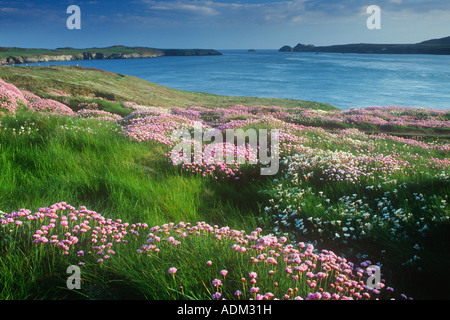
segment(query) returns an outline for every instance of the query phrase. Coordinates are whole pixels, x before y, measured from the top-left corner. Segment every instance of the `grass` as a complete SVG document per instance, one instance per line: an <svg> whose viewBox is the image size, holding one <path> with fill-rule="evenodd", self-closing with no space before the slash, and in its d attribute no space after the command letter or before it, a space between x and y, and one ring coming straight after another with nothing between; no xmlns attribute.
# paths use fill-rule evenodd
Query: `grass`
<svg viewBox="0 0 450 320"><path fill-rule="evenodd" d="M0 165L2 172L0 179L0 206L3 212L12 212L24 207L34 210L63 200L77 207L83 205L112 219L120 218L131 223L146 221L150 226L163 224L169 221L202 221L239 228L243 226L249 231L256 227L257 203L263 198L257 191L262 185L267 186L271 183L216 184L211 181L181 174L164 160L164 150L154 143L132 143L116 131L116 125L91 120L57 117L25 112L19 112L16 116L2 117L2 125L10 130L32 125L35 134L10 137L9 131L0 132ZM2 256L0 267L1 281L4 285L0 295L2 299L54 299L63 297L72 298L74 294L65 288L66 263L77 264L55 255L50 262L45 251L39 250L30 255L25 241L1 246ZM88 279L84 294L101 299L135 297L139 283L139 290L153 290L154 279L155 274L161 276L161 265L149 276L139 270L155 267L138 260L125 266L121 261L134 260L135 250L125 251L117 263L122 264L120 268L114 263L98 274L98 270L84 273ZM172 296L173 292L162 294L158 292L141 292L140 297L164 299ZM205 243L205 248L201 249L204 257L213 255L215 249ZM164 259L164 265L169 265L172 257ZM128 283L124 288L120 287L120 283ZM29 278L24 276L30 272L33 276Z"/></svg>
<svg viewBox="0 0 450 320"><path fill-rule="evenodd" d="M17 206L36 209L44 204L48 205L64 200L76 206L84 205L112 216L120 214L122 218L132 221L151 221L155 224L163 223L167 218L198 219L216 217L216 223L223 222L240 213L236 209L236 203L245 207L242 199L255 198L255 187L238 185L233 187L212 185L198 178L192 178L181 175L164 160L164 149L153 143L135 144L116 132L118 126L93 120L74 119L63 117L53 117L27 113L23 113L13 117L2 119L3 125L9 128L19 128L31 123L39 133L31 136L24 135L12 138L5 134L1 136L1 159L2 175L0 179L0 206L4 212L16 210ZM226 198L237 199L235 204Z"/></svg>
<svg viewBox="0 0 450 320"><path fill-rule="evenodd" d="M303 272L300 279L293 279L286 269L292 268L289 243L313 243L318 250L326 249L357 263L367 260L381 262L386 285L394 287L396 298L402 293L418 299L448 298L449 277L442 271L450 267L448 244L450 231L449 216L448 151L444 148L426 148L385 137L380 139L362 132L351 133L310 128L287 132L304 140L293 146L312 158L286 160L277 176L256 177L248 167L241 179L220 181L191 174L171 165L165 155L171 148L154 141L134 142L122 134L121 123L39 113L20 109L14 114L0 117L0 210L5 213L18 212L23 207L35 213L56 203L67 202L84 214L83 205L102 216L90 219L86 233L77 233L79 243L68 246L68 255L61 255L61 248L33 242L38 231L51 224L49 216L33 220L19 219L22 225L11 224L0 228L0 298L9 300L28 299L210 299L217 291L229 300L238 288L246 299L257 295L249 291L259 288L261 294L270 292L281 298L293 287L299 291L288 295L291 299L297 295L305 297L315 290ZM0 77L30 91L43 95L51 88L71 93L68 103L74 109L81 102L99 102L99 108L125 116L131 112L118 102L93 99L99 93L128 96L127 102L139 96L150 99L144 88L154 90L171 104L197 95L161 87L130 77L75 67L30 68L0 68ZM382 160L368 162L363 172L376 172L373 176L360 176L355 184L347 181L328 181L324 168L353 165L350 155L383 156ZM67 266L84 261L81 290L70 290L66 288ZM60 223L63 215L70 216L73 210L64 208L47 236L63 236L67 231ZM343 270L328 271L328 278L315 280L320 287L336 290L331 285ZM205 105L229 104L228 98L202 94ZM126 229L125 242L109 240L92 243L93 239L115 234ZM309 269L315 273L323 270L324 262L309 253L301 258L304 263L309 259L317 265ZM445 137L438 136L422 140L433 146L445 146ZM246 128L276 128L279 122L251 124ZM260 226L264 232L248 237L227 233L229 229L249 235ZM116 231L106 228L118 219L131 224L126 226L118 222ZM252 98L231 98L235 104L251 103ZM257 284L250 284L249 272L258 273ZM79 216L77 221L69 221L69 230L87 218ZM109 259L104 256L109 241L114 252ZM260 249L256 241L262 239L271 244ZM246 252L232 249L233 244L248 248ZM349 155L349 160L336 160L336 155ZM213 279L222 280L222 286L213 287ZM278 264L263 263L268 257L276 260ZM179 270L173 276L167 272L173 266ZM277 244L270 243L270 234L277 237ZM291 101L277 100L287 108ZM179 222L190 223L198 229L189 228ZM79 249L85 250L85 257L77 254ZM220 275L220 270L228 270L226 277ZM147 247L155 244L160 251ZM389 298L384 290L380 297ZM282 149L290 141L282 141ZM287 242L281 247L283 236ZM84 96L91 90L92 96Z"/></svg>

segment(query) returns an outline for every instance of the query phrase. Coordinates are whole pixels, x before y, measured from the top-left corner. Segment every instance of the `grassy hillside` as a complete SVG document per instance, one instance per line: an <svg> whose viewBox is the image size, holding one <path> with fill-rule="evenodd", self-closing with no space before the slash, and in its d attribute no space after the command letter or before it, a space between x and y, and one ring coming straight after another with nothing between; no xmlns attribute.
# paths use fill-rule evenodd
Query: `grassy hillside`
<svg viewBox="0 0 450 320"><path fill-rule="evenodd" d="M297 100L248 97L233 97L216 95L204 93L176 90L159 85L131 76L113 73L95 69L71 66L53 66L49 67L0 67L0 78L21 88L43 96L49 95L50 88L60 90L72 96L90 98L99 97L110 100L119 101L131 101L141 104L163 107L181 107L198 106L211 108L222 107L227 107L238 104L249 106L264 105L271 105L329 110L337 109L327 104Z"/></svg>
<svg viewBox="0 0 450 320"><path fill-rule="evenodd" d="M152 53L157 53L159 49L147 48L142 48L119 46L110 46L112 47L100 48L81 49L71 48L43 49L37 48L29 48L7 47L0 47L0 57L15 56L22 56L45 55L72 54L76 54L86 52L100 52L107 55L112 54L116 54L133 52Z"/></svg>
<svg viewBox="0 0 450 320"><path fill-rule="evenodd" d="M64 48L50 49L19 48L15 47L0 47L0 65L10 65L51 61L85 60L98 59L125 59L148 58L154 58L164 56L192 56L215 55L222 55L217 50L209 49L159 49L143 47L110 46L112 47L77 49L68 47Z"/></svg>

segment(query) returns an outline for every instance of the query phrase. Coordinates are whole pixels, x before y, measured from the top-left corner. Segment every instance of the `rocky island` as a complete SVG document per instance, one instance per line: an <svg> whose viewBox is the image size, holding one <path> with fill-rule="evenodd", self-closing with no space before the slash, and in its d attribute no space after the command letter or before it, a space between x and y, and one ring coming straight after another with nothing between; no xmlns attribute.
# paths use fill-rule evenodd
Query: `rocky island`
<svg viewBox="0 0 450 320"><path fill-rule="evenodd" d="M324 46L305 45L298 43L295 47L285 46L279 49L279 52L316 52L339 53L349 53L372 54L423 54L446 55L450 55L450 36L448 37L424 41L416 44L369 44L365 43L340 45Z"/></svg>
<svg viewBox="0 0 450 320"><path fill-rule="evenodd" d="M152 58L166 56L194 56L217 55L221 55L221 53L212 49L159 49L143 47L129 47L117 45L112 47L100 48L77 49L68 47L53 49L31 49L12 47L0 47L0 65L22 64L55 61L87 60L100 59L125 59Z"/></svg>

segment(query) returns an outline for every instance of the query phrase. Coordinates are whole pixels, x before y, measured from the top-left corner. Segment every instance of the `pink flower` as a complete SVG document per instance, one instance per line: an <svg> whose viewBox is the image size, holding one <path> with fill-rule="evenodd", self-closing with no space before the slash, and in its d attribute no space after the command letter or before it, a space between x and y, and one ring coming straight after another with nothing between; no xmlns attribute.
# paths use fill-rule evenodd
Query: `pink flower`
<svg viewBox="0 0 450 320"><path fill-rule="evenodd" d="M215 288L216 287L222 286L222 281L218 279L214 279L212 282L212 284Z"/></svg>
<svg viewBox="0 0 450 320"><path fill-rule="evenodd" d="M324 292L322 296L325 300L329 300L331 298L331 294L327 292Z"/></svg>
<svg viewBox="0 0 450 320"><path fill-rule="evenodd" d="M221 270L220 273L224 278L227 274L229 272L226 270Z"/></svg>
<svg viewBox="0 0 450 320"><path fill-rule="evenodd" d="M212 260L211 262L210 260L206 262L207 267L208 266L211 266L212 264Z"/></svg>
<svg viewBox="0 0 450 320"><path fill-rule="evenodd" d="M259 292L259 288L257 287L252 287L251 289L250 287L250 292L253 293L258 293Z"/></svg>
<svg viewBox="0 0 450 320"><path fill-rule="evenodd" d="M167 271L171 274L175 274L177 271L178 270L174 267L171 268Z"/></svg>

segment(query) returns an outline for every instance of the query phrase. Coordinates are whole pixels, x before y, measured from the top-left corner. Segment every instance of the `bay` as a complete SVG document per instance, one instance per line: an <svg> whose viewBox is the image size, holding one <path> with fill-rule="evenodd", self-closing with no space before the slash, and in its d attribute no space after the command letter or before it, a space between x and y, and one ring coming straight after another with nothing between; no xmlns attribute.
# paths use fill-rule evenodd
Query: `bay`
<svg viewBox="0 0 450 320"><path fill-rule="evenodd" d="M245 50L218 50L224 55L216 56L190 56L164 57L149 59L92 60L39 63L28 65L77 65L135 76L159 84L177 89L233 96L250 96L307 100L328 103L342 109L357 108L373 106L409 106L440 109L450 109L450 56L422 55L381 55L365 54L311 53L279 52L275 50L258 50L252 53Z"/></svg>

